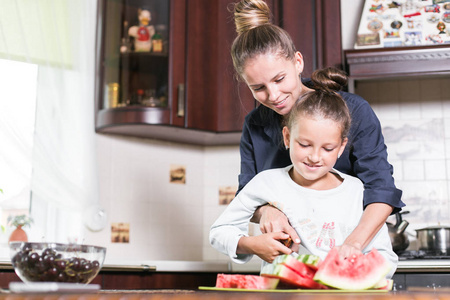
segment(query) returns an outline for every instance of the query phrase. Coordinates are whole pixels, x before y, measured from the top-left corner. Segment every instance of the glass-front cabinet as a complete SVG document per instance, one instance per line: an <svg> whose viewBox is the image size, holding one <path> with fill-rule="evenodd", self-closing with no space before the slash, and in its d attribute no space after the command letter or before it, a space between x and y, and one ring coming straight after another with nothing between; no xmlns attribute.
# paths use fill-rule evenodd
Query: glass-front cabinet
<svg viewBox="0 0 450 300"><path fill-rule="evenodd" d="M156 124L177 125L184 126L184 82L185 64L184 60L185 34L183 23L185 18L184 9L184 1L154 0L101 0L99 6L99 15L97 29L97 72L96 95L97 114L96 125L96 130L108 132L108 128L133 124ZM181 11L181 14L176 14L175 11Z"/></svg>

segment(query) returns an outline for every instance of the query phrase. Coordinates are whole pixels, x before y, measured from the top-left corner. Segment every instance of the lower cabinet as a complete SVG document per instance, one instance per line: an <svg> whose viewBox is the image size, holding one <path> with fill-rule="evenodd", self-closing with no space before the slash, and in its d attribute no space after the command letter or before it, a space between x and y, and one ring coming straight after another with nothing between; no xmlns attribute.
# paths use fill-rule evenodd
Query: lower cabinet
<svg viewBox="0 0 450 300"><path fill-rule="evenodd" d="M106 272L96 277L101 277L101 285L102 289L114 290L115 289L124 289L128 290L137 289L189 289L196 290L200 286L215 286L217 273L199 273L195 272L191 273L177 272L141 272L137 273L123 272Z"/></svg>
<svg viewBox="0 0 450 300"><path fill-rule="evenodd" d="M394 290L400 291L409 289L415 287L435 289L444 288L450 288L450 273L397 273L393 276L394 282Z"/></svg>
<svg viewBox="0 0 450 300"><path fill-rule="evenodd" d="M92 284L99 284L101 289L116 290L163 289L185 289L196 290L200 286L214 287L216 283L216 279L218 272L131 272L114 272L109 271L101 273L93 280ZM428 288L431 290L450 287L450 273L397 273L393 276L394 284L393 291L402 291L413 288ZM13 270L0 270L0 288L4 289L8 289L9 283L15 281L21 281ZM258 275L258 273L248 273L254 275Z"/></svg>
<svg viewBox="0 0 450 300"><path fill-rule="evenodd" d="M215 286L217 274L217 272L131 272L128 271L124 272L101 271L99 274L91 283L100 285L101 289L116 290L150 289L187 289L196 290L200 286ZM0 270L0 289L8 289L10 282L22 281L20 279L13 270Z"/></svg>

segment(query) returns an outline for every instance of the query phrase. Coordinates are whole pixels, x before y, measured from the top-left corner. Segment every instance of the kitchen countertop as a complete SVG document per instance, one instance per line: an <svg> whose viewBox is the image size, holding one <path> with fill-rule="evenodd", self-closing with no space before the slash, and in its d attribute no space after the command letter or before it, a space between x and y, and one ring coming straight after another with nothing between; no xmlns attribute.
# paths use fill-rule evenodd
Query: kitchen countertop
<svg viewBox="0 0 450 300"><path fill-rule="evenodd" d="M103 268L104 271L114 268L120 268L124 269L130 266L151 266L156 267L156 271L165 272L222 272L237 273L241 272L248 273L258 273L260 269L260 262L258 259L254 259L246 264L239 264L228 262L189 261L145 261L140 264L135 262L120 262L106 261ZM450 260L444 259L428 259L426 260L411 260L399 261L397 272L401 273L416 272L450 272Z"/></svg>
<svg viewBox="0 0 450 300"><path fill-rule="evenodd" d="M134 272L138 271L149 272L208 272L241 273L258 273L260 269L260 260L255 259L245 264L238 264L230 262L210 261L142 261L108 260L103 264L102 272L113 271L127 271ZM411 273L424 272L437 273L450 272L450 260L446 259L417 259L415 260L409 260L399 261L397 269L397 273ZM12 264L8 261L0 261L0 270L12 269Z"/></svg>
<svg viewBox="0 0 450 300"><path fill-rule="evenodd" d="M102 290L96 293L84 293L80 294L66 293L56 293L52 294L46 293L0 293L0 299L43 299L47 300L54 299L62 299L66 300L73 299L100 299L104 300L123 299L211 299L219 300L238 299L251 300L256 298L261 300L270 299L304 299L340 299L363 300L380 299L423 300L448 299L448 291L439 292L433 291L384 292L382 293L375 293L329 292L307 292L300 290L297 292L215 292L203 291L181 290Z"/></svg>

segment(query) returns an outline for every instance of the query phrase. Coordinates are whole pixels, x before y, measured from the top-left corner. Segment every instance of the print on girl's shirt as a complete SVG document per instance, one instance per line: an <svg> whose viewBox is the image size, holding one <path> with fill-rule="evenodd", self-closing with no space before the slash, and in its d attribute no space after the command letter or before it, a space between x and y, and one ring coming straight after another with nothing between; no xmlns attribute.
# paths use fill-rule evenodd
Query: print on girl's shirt
<svg viewBox="0 0 450 300"><path fill-rule="evenodd" d="M325 248L327 247L331 249L335 247L336 242L335 241L335 227L334 222L329 222L331 223L324 222L322 229L316 241L316 247L319 248L323 247Z"/></svg>
<svg viewBox="0 0 450 300"><path fill-rule="evenodd" d="M296 223L294 227L298 227L304 236L303 235L303 239L305 239L311 243L314 244L317 236L318 236L319 230L318 226L309 219L303 219L299 221L297 226Z"/></svg>

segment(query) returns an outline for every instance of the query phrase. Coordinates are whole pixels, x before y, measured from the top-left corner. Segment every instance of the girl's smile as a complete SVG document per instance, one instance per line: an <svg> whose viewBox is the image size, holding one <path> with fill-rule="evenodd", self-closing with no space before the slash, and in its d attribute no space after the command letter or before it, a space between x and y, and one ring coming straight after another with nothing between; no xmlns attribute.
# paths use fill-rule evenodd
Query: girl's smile
<svg viewBox="0 0 450 300"><path fill-rule="evenodd" d="M341 126L333 120L319 117L315 117L300 115L297 122L293 125L290 131L284 126L283 133L285 144L289 145L291 160L293 164L293 168L290 174L292 179L299 185L310 188L319 190L330 189L335 187L340 184L330 172L335 164L338 157L344 150L347 140L342 140Z"/></svg>

